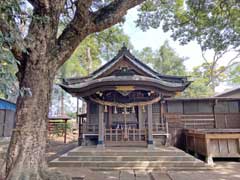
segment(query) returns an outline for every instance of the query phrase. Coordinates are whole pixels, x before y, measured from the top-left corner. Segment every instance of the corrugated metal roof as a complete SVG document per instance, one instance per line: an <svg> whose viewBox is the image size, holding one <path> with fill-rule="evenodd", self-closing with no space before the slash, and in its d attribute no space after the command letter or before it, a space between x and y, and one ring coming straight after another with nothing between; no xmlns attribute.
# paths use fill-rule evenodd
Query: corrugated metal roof
<svg viewBox="0 0 240 180"><path fill-rule="evenodd" d="M3 109L15 111L16 109L16 104L11 102L4 99L1 99L0 97L0 109Z"/></svg>

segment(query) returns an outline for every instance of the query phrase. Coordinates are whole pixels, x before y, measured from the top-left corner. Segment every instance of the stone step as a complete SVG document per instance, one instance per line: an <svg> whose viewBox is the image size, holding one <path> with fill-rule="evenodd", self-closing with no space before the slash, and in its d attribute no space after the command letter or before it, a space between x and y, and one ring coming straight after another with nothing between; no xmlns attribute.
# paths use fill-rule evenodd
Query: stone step
<svg viewBox="0 0 240 180"><path fill-rule="evenodd" d="M193 166L189 167L136 167L132 168L124 167L110 167L112 168L106 167L87 167L93 171L108 171L125 170L129 170L150 171L150 170L153 171L161 172L170 171L200 171L213 170L214 168L210 166L204 166L196 167Z"/></svg>
<svg viewBox="0 0 240 180"><path fill-rule="evenodd" d="M71 151L67 153L69 154L67 155L72 156L185 156L183 155L187 154L182 151L151 151L153 152L146 151L142 151L136 152L132 151L118 151L120 152L114 151L115 152L107 151L87 151L89 152L83 151Z"/></svg>
<svg viewBox="0 0 240 180"><path fill-rule="evenodd" d="M196 160L191 156L70 156L66 155L68 156L63 156L59 157L59 161L165 161L189 161Z"/></svg>
<svg viewBox="0 0 240 180"><path fill-rule="evenodd" d="M196 161L152 161L148 162L150 161L65 161L53 160L55 161L51 161L49 164L50 167L86 167L93 168L95 167L100 168L98 167L105 168L125 168L134 169L135 167L138 168L142 168L149 169L153 168L170 167L203 167L206 165L202 162Z"/></svg>
<svg viewBox="0 0 240 180"><path fill-rule="evenodd" d="M73 150L50 162L48 166L55 167L86 167L95 170L134 170L132 169L141 170L206 170L210 168L202 161L195 159L192 155L187 154L183 151L173 147L163 147L151 149L145 148L129 148L121 147L117 148L113 147L109 148L99 149L95 147L78 147Z"/></svg>

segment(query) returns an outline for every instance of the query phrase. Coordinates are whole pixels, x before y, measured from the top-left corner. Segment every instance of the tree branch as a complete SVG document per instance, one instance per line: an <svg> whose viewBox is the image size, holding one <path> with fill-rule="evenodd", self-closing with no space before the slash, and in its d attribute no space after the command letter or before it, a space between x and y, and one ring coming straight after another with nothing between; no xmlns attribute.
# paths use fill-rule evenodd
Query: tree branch
<svg viewBox="0 0 240 180"><path fill-rule="evenodd" d="M38 8L43 8L48 9L50 7L49 0L28 0L28 1L33 7Z"/></svg>
<svg viewBox="0 0 240 180"><path fill-rule="evenodd" d="M5 10L7 11L1 11L0 18L0 31L6 39L7 38L11 40L5 41L4 47L5 45L13 54L16 59L20 61L23 59L23 52L25 49L25 44L23 39L17 26L12 14L7 14L10 13L9 10Z"/></svg>
<svg viewBox="0 0 240 180"><path fill-rule="evenodd" d="M205 55L203 50L201 50L201 53L202 57L206 64L210 65L210 64L207 59Z"/></svg>
<svg viewBox="0 0 240 180"><path fill-rule="evenodd" d="M110 27L111 26L118 23L122 20L123 16L127 14L127 10L140 4L144 2L146 0L127 0L129 1L123 0L115 0L107 6L106 6L102 8L96 12L92 14L92 21L95 26L94 32L97 32Z"/></svg>
<svg viewBox="0 0 240 180"><path fill-rule="evenodd" d="M77 8L75 15L73 19L66 28L60 36L58 40L57 47L53 50L55 55L54 59L57 61L57 66L61 66L69 57L83 39L88 35L92 33L101 31L115 24L119 23L127 12L127 10L145 1L146 0L116 0L106 6L101 8L95 12L90 12L89 9L93 1L83 0L78 2L76 6Z"/></svg>
<svg viewBox="0 0 240 180"><path fill-rule="evenodd" d="M90 12L89 10L92 3L92 0L77 0L75 6L76 4L76 11L73 19L72 20L63 31L62 33L57 40L56 48L55 46L52 50L52 53L54 57L53 60L55 61L56 59L55 66L57 68L60 66L70 57L72 53L81 41L89 34L90 34L89 30L88 30L90 22Z"/></svg>
<svg viewBox="0 0 240 180"><path fill-rule="evenodd" d="M46 6L44 7L38 6L33 9L33 18L32 18L28 28L28 32L24 39L27 47L28 47L29 57L37 51L41 51L43 53L49 54L50 49L51 49L56 46L57 34L59 23L60 18L60 14L64 11L64 8L65 0L46 0L46 2L44 1ZM34 57L36 58L32 58L32 61L38 62L40 58ZM35 0L35 2L40 3L40 1ZM45 59L47 60L47 56Z"/></svg>

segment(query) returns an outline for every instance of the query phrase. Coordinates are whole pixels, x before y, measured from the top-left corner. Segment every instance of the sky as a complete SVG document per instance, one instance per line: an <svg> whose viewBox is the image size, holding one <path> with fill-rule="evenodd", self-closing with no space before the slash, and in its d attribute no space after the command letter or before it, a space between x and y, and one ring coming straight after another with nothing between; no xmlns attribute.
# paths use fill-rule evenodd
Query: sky
<svg viewBox="0 0 240 180"><path fill-rule="evenodd" d="M126 20L123 26L124 32L129 36L132 43L135 49L140 50L147 46L152 48L153 49L159 49L159 47L163 44L165 40L168 40L171 47L182 57L189 57L189 58L185 63L186 66L188 70L190 70L195 66L199 65L203 62L199 45L195 42L192 42L187 45L183 46L178 43L177 41L173 41L170 36L170 33L164 33L161 28L155 29L151 28L145 32L143 32L140 28L136 27L136 23L133 21L137 20L137 8L132 8L134 9L129 10L126 16Z"/></svg>
<svg viewBox="0 0 240 180"><path fill-rule="evenodd" d="M195 42L190 42L189 44L185 45L180 45L177 41L173 41L170 36L170 33L164 33L161 28L155 29L149 29L148 31L144 32L139 28L137 28L135 22L133 21L137 20L137 8L132 8L134 9L129 10L126 16L126 20L123 26L123 29L126 34L130 37L131 42L135 49L140 50L141 50L145 47L150 47L155 50L159 49L161 45L165 42L163 41L168 40L171 47L177 52L179 56L183 57L187 57L189 58L185 61L185 65L188 71L192 71L193 67L200 65L203 61L200 46ZM218 92L222 92L226 89L232 88L226 85L222 85L216 88L217 93ZM228 58L235 55L230 54L230 56L228 53L228 57L223 58L222 64L226 63ZM70 106L75 107L76 107L76 100L75 98L71 98L72 105ZM207 57L211 58L214 52L210 51L208 52L207 53Z"/></svg>
<svg viewBox="0 0 240 180"><path fill-rule="evenodd" d="M129 36L132 44L133 44L134 48L138 50L142 50L145 47L150 47L155 50L159 49L161 45L163 45L164 41L168 40L168 41L170 45L177 53L180 57L188 57L188 59L184 63L188 71L192 71L193 67L201 65L204 61L202 57L202 55L200 47L197 43L198 42L193 41L186 45L180 45L178 41L174 41L170 36L170 32L166 33L162 31L161 27L160 26L157 30L152 28L144 32L139 28L136 25L135 21L137 20L138 16L137 8L132 8L134 9L129 10L125 18L126 20L123 26L123 29L125 33ZM225 65L227 64L228 60L228 59L232 58L235 54L231 53L228 53L228 54L224 56L220 62L220 64ZM215 89L217 92L221 92L227 89L232 88L224 84L223 84ZM211 59L213 56L214 52L212 51L208 51L204 55L208 58L206 59Z"/></svg>

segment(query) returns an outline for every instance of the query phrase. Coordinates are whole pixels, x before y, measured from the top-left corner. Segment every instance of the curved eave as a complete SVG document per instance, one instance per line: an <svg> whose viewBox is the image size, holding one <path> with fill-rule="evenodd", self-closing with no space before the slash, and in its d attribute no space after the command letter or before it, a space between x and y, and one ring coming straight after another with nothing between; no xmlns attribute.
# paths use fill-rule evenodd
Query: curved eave
<svg viewBox="0 0 240 180"><path fill-rule="evenodd" d="M171 92L182 91L191 83L188 81L181 83L172 83L158 79L143 76L135 75L133 76L110 76L92 80L78 84L70 85L60 84L61 87L66 91L72 94L77 94L79 95L84 94L84 96L89 95L98 91L105 90L113 90L118 86L134 86L138 89L152 89L160 91Z"/></svg>

